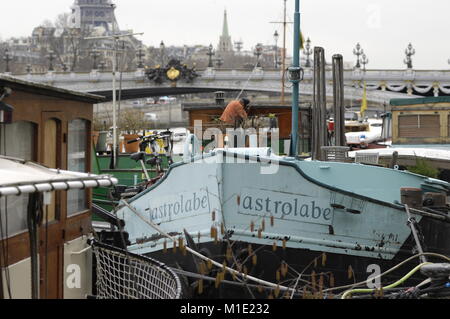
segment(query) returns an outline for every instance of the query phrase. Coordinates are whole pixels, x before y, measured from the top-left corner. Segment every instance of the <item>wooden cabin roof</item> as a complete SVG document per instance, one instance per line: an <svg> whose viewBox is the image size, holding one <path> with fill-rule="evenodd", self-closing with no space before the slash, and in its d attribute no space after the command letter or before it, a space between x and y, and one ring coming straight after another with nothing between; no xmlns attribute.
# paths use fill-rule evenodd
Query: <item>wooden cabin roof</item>
<svg viewBox="0 0 450 319"><path fill-rule="evenodd" d="M185 103L182 103L182 111L207 110L221 110L226 108L226 104L222 105L218 105L212 102L189 102ZM259 109L263 110L264 109L290 109L293 107L289 104L282 104L275 102L251 102L251 109L255 110ZM311 103L305 102L300 104L300 110L310 110Z"/></svg>
<svg viewBox="0 0 450 319"><path fill-rule="evenodd" d="M423 98L407 99L393 99L390 101L390 105L393 106L399 106L416 105L427 104L446 103L450 103L450 96L442 96L438 97L427 97Z"/></svg>
<svg viewBox="0 0 450 319"><path fill-rule="evenodd" d="M77 101L95 104L103 102L105 99L105 97L98 95L64 89L45 84L28 81L24 80L11 76L0 74L0 86L6 86L14 90L35 94L55 97L64 99Z"/></svg>

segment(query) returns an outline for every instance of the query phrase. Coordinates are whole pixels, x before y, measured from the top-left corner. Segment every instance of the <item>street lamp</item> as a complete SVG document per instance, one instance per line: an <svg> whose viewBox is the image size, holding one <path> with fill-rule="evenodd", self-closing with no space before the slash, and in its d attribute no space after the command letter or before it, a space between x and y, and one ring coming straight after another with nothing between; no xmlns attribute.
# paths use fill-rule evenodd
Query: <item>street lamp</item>
<svg viewBox="0 0 450 319"><path fill-rule="evenodd" d="M364 51L361 47L360 43L357 43L356 47L353 51L353 54L357 56L357 62L355 67L359 69L360 67L361 69L360 59L360 55L361 57L364 53Z"/></svg>
<svg viewBox="0 0 450 319"><path fill-rule="evenodd" d="M258 43L255 48L254 53L254 54L257 58L257 62L256 67L261 67L260 61L260 57L262 54L262 49L263 51L262 44L260 43Z"/></svg>
<svg viewBox="0 0 450 319"><path fill-rule="evenodd" d="M117 24L113 23L112 36L91 37L83 38L86 40L93 40L108 39L113 40L113 46L112 69L112 91L113 127L113 145L111 153L112 153L112 159L110 163L110 169L115 169L117 165L117 155L118 151L117 134L117 115L116 110L117 106L116 103L117 99L116 92L117 94L116 84L117 62L118 40L122 38L135 36L136 35L141 35L144 33L134 33L116 34L115 28ZM115 8L114 4L112 8Z"/></svg>
<svg viewBox="0 0 450 319"><path fill-rule="evenodd" d="M53 51L49 51L49 53L47 57L49 61L49 66L48 71L54 71L53 60L54 62L55 56Z"/></svg>
<svg viewBox="0 0 450 319"><path fill-rule="evenodd" d="M104 61L100 61L99 64L99 68L102 73L106 68L106 62Z"/></svg>
<svg viewBox="0 0 450 319"><path fill-rule="evenodd" d="M278 30L276 30L273 36L274 36L275 44L275 69L279 68L278 67L278 45L279 35L277 31Z"/></svg>
<svg viewBox="0 0 450 319"><path fill-rule="evenodd" d="M208 49L208 53L207 54L209 58L209 62L208 67L211 68L213 67L213 58L212 58L215 54L213 50L213 47L211 43Z"/></svg>
<svg viewBox="0 0 450 319"><path fill-rule="evenodd" d="M100 56L101 55L99 51L98 51L96 47L94 47L90 53L90 54L93 59L93 65L92 69L95 70L97 70L97 60Z"/></svg>
<svg viewBox="0 0 450 319"><path fill-rule="evenodd" d="M236 49L238 53L239 54L240 54L243 47L243 41L241 40L234 43Z"/></svg>
<svg viewBox="0 0 450 319"><path fill-rule="evenodd" d="M411 43L410 42L406 50L405 51L406 58L405 58L404 62L407 66L408 69L412 69L413 67L412 60L412 56L415 55L416 52Z"/></svg>
<svg viewBox="0 0 450 319"><path fill-rule="evenodd" d="M137 51L136 55L138 59L138 61L137 68L142 69L144 68L143 57L145 57L145 53L143 51L142 47L139 47L138 51Z"/></svg>
<svg viewBox="0 0 450 319"><path fill-rule="evenodd" d="M218 56L215 61L216 61L216 64L218 68L219 70L224 63L224 60L219 56Z"/></svg>
<svg viewBox="0 0 450 319"><path fill-rule="evenodd" d="M160 46L161 62L161 66L164 66L164 61L165 49L165 45L163 41L161 41Z"/></svg>
<svg viewBox="0 0 450 319"><path fill-rule="evenodd" d="M310 57L313 53L313 50L311 48L311 42L310 38L308 38L305 45L305 49L303 50L306 57L306 60L305 67L310 68L312 67L312 65Z"/></svg>
<svg viewBox="0 0 450 319"><path fill-rule="evenodd" d="M363 66L363 70L366 71L366 66L369 62L369 60L366 55L367 54L362 54L361 63Z"/></svg>
<svg viewBox="0 0 450 319"><path fill-rule="evenodd" d="M8 48L6 48L4 52L4 55L3 60L4 60L6 65L5 66L5 71L6 73L10 73L10 68L9 64L12 60L13 59L10 53Z"/></svg>
<svg viewBox="0 0 450 319"><path fill-rule="evenodd" d="M11 124L12 122L12 114L14 110L14 107L2 101L3 99L4 98L10 95L11 95L12 91L10 88L6 87L0 87L0 125L7 124Z"/></svg>

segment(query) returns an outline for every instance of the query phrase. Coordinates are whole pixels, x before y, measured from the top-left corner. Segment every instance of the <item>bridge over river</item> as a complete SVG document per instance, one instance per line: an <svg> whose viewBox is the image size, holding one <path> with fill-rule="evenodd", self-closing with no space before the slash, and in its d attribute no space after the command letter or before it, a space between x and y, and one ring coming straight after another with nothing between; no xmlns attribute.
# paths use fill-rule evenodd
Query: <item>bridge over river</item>
<svg viewBox="0 0 450 319"><path fill-rule="evenodd" d="M121 87L122 91L121 95L123 100L159 96L220 91L248 91L277 93L282 91L282 72L278 70L269 70L258 68L251 70L231 70L209 68L196 72L198 77L188 81L181 79L175 82L167 79L160 84L147 78L145 69L116 74L117 88ZM394 98L450 95L450 70L372 70L350 69L344 71L345 95L347 99L361 99L365 82L367 86L367 94L369 102L379 104L387 103ZM50 72L43 74L31 74L15 76L26 80L48 84L63 88L104 95L108 100L112 100L112 73L94 70L88 73ZM305 68L304 78L300 86L300 94L308 99L313 93L313 69ZM326 73L327 85L327 97L331 98L333 94L331 69L327 69ZM286 79L285 94L291 93L290 82Z"/></svg>

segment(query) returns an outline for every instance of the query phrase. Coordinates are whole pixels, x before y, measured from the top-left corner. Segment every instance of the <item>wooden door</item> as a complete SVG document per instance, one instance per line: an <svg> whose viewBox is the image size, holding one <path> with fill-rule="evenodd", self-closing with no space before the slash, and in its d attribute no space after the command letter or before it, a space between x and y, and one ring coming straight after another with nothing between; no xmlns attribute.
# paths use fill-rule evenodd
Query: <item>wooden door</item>
<svg viewBox="0 0 450 319"><path fill-rule="evenodd" d="M43 220L40 229L39 239L40 245L40 297L43 299L56 299L62 297L63 285L62 281L63 249L64 240L62 235L61 222L61 196L60 192L52 192L51 197L50 204L44 206ZM61 161L61 122L55 118L50 118L51 114L43 113L42 150L42 163L46 166L52 168L59 168Z"/></svg>
<svg viewBox="0 0 450 319"><path fill-rule="evenodd" d="M43 157L43 164L50 168L57 168L58 160L58 124L57 120L53 119L47 119L44 124L44 142L43 146L44 150ZM51 222L56 219L56 197L54 191L52 194L52 202L48 207L49 221Z"/></svg>

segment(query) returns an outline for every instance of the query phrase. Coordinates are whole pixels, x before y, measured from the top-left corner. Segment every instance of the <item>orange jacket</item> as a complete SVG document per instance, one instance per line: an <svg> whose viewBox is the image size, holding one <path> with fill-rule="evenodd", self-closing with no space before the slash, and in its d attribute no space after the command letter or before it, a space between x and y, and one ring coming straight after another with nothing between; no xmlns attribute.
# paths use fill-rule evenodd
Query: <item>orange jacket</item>
<svg viewBox="0 0 450 319"><path fill-rule="evenodd" d="M219 119L227 123L234 124L235 120L238 118L247 119L248 116L243 106L240 102L241 101L234 100L236 101L231 101L227 106L222 115Z"/></svg>

